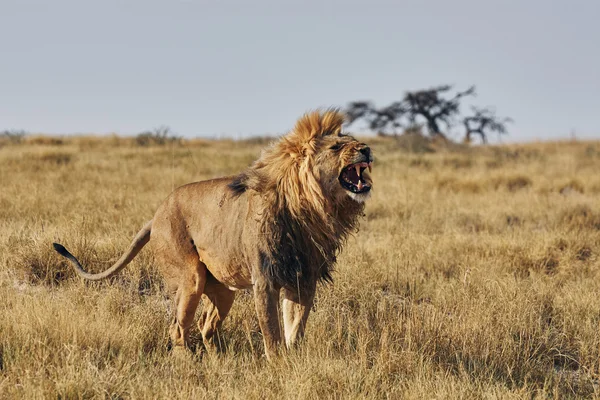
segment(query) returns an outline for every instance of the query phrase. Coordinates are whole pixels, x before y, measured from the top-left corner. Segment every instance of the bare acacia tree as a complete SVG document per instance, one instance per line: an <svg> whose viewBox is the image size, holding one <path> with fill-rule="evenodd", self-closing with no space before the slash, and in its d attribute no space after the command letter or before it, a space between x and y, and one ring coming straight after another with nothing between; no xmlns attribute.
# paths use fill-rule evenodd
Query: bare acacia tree
<svg viewBox="0 0 600 400"><path fill-rule="evenodd" d="M448 92L453 88L448 84L428 89L411 92L407 92L404 97L403 103L411 125L415 125L418 117L425 119L428 131L431 136L440 135L444 136L439 124L444 123L449 130L454 123L454 118L459 112L460 102L463 97L475 95L475 86L471 86L467 90L457 93L452 97L448 99L443 96L446 92Z"/></svg>
<svg viewBox="0 0 600 400"><path fill-rule="evenodd" d="M456 93L452 98L446 98L444 94L453 88L449 84L428 89L410 92L406 92L402 100L377 109L371 101L360 101L349 103L345 111L348 115L350 125L359 119L365 121L371 130L380 133L397 133L398 128L405 127L414 127L418 125L417 119L424 119L430 136L440 135L444 136L440 124L445 124L447 130L452 127L459 112L460 102L463 97L475 95L475 87L473 86L464 91Z"/></svg>
<svg viewBox="0 0 600 400"><path fill-rule="evenodd" d="M368 101L356 101L348 104L345 110L344 110L347 116L349 126L358 120L363 119L369 122L372 117L372 114L375 110L373 103Z"/></svg>
<svg viewBox="0 0 600 400"><path fill-rule="evenodd" d="M505 118L501 119L497 117L492 109L488 108L482 108L472 107L473 115L465 117L462 121L465 128L465 142L470 143L472 140L472 136L476 134L479 135L483 143L487 143L488 132L496 132L500 135L506 133L506 124L514 121L510 118Z"/></svg>
<svg viewBox="0 0 600 400"><path fill-rule="evenodd" d="M475 86L470 87L463 91L456 92L453 96L448 95L452 89L452 85L443 85L423 90L406 92L402 100L392 103L385 107L377 108L371 101L358 101L349 103L345 110L348 116L348 121L350 125L359 120L365 121L369 129L379 134L396 133L401 126L405 131L419 129L424 123L430 136L440 135L445 138L443 127L446 132L454 126L460 113L460 104L464 97L475 96ZM471 142L473 135L479 135L483 143L487 143L488 134L495 131L500 135L506 133L506 124L514 121L509 118L498 118L490 107L483 108L471 107L472 114L459 120L465 128L465 141Z"/></svg>
<svg viewBox="0 0 600 400"><path fill-rule="evenodd" d="M401 102L395 102L385 107L377 109L372 102L364 101L350 102L345 111L348 117L349 126L358 120L364 120L367 124L370 130L382 134L392 133L393 134L397 133L397 129L403 126L401 120L406 113L405 105Z"/></svg>

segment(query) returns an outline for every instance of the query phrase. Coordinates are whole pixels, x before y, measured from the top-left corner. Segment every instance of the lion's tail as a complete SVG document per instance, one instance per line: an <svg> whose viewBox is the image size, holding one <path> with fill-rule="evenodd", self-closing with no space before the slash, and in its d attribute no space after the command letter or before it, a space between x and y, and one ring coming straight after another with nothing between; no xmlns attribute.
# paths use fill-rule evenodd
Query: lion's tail
<svg viewBox="0 0 600 400"><path fill-rule="evenodd" d="M107 278L115 274L129 264L149 240L153 221L151 219L136 235L129 248L113 266L102 272L95 274L89 273L85 271L77 259L63 246L57 243L53 243L54 249L61 255L65 257L74 265L76 273L81 277L88 280L97 281Z"/></svg>

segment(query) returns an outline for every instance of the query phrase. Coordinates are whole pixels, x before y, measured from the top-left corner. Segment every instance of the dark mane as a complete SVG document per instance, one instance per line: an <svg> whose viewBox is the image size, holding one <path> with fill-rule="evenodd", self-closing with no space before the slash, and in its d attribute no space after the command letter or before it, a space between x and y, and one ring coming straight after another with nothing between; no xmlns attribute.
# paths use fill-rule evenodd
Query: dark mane
<svg viewBox="0 0 600 400"><path fill-rule="evenodd" d="M247 176L243 173L234 177L231 183L228 184L229 189L232 190L233 194L236 196L238 196L244 193L248 188L247 184L246 183Z"/></svg>
<svg viewBox="0 0 600 400"><path fill-rule="evenodd" d="M302 285L317 280L328 283L333 282L332 274L338 253L348 237L357 227L357 220L361 216L364 205L355 202L349 198L345 202L343 211L333 213L330 227L334 232L335 239L327 235L321 235L317 232L309 228L314 221L309 222L311 216L306 216L306 220L298 220L285 212L267 216L263 220L261 230L267 239L266 248L260 249L261 267L266 276L279 286L294 290L303 290Z"/></svg>

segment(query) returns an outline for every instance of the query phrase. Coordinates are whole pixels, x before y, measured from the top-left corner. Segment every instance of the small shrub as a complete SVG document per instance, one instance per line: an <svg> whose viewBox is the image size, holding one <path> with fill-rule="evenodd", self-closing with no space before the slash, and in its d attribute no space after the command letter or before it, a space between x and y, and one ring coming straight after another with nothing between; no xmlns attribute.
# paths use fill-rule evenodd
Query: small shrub
<svg viewBox="0 0 600 400"><path fill-rule="evenodd" d="M447 190L452 192L459 193L469 193L474 194L481 193L484 189L479 181L473 180L460 180L450 177L445 177L437 180L437 184L438 188Z"/></svg>
<svg viewBox="0 0 600 400"><path fill-rule="evenodd" d="M444 166L453 168L454 169L467 169L472 167L473 165L473 160L469 158L460 158L456 157L454 158L444 159L443 164Z"/></svg>
<svg viewBox="0 0 600 400"><path fill-rule="evenodd" d="M8 261L11 265L16 277L20 280L33 284L54 286L59 284L68 278L73 275L73 270L66 259L61 259L53 249L50 242L29 237L11 237L8 243L12 251Z"/></svg>
<svg viewBox="0 0 600 400"><path fill-rule="evenodd" d="M529 177L521 175L517 175L515 176L502 176L497 178L493 181L493 185L496 190L502 188L506 188L508 191L513 192L526 188L532 185L532 181Z"/></svg>
<svg viewBox="0 0 600 400"><path fill-rule="evenodd" d="M39 156L39 160L44 163L58 166L67 165L71 163L73 159L73 155L71 153L61 152L53 152L49 153L45 153Z"/></svg>
<svg viewBox="0 0 600 400"><path fill-rule="evenodd" d="M5 130L1 132L0 133L0 138L1 138L8 142L12 144L18 144L22 142L27 133L23 130Z"/></svg>
<svg viewBox="0 0 600 400"><path fill-rule="evenodd" d="M582 183L580 181L573 179L566 183L559 186L558 191L560 194L565 195L571 194L576 192L579 193L584 193L584 187Z"/></svg>
<svg viewBox="0 0 600 400"><path fill-rule="evenodd" d="M521 226L523 222L521 217L514 215L507 215L506 218L506 223L507 225L512 227L517 226Z"/></svg>
<svg viewBox="0 0 600 400"><path fill-rule="evenodd" d="M486 161L485 165L487 169L496 169L500 168L504 166L504 163L500 160L489 160L487 161Z"/></svg>
<svg viewBox="0 0 600 400"><path fill-rule="evenodd" d="M506 183L506 187L509 191L513 192L530 186L532 185L532 183L531 179L525 176L516 176L508 179L507 179Z"/></svg>
<svg viewBox="0 0 600 400"><path fill-rule="evenodd" d="M27 144L35 145L50 146L57 146L62 145L64 144L64 140L60 138L47 136L36 136L32 137L28 137L26 141Z"/></svg>
<svg viewBox="0 0 600 400"><path fill-rule="evenodd" d="M577 260L582 261L587 261L593 254L592 249L587 246L583 246L577 250L576 255Z"/></svg>
<svg viewBox="0 0 600 400"><path fill-rule="evenodd" d="M431 161L428 160L424 158L416 158L411 160L410 159L409 166L412 167L419 167L427 170L431 169L432 165Z"/></svg>
<svg viewBox="0 0 600 400"><path fill-rule="evenodd" d="M511 267L514 276L522 279L527 278L534 272L551 276L557 274L560 264L560 260L557 253L552 249L547 249L545 253L537 256L520 252L514 255Z"/></svg>
<svg viewBox="0 0 600 400"><path fill-rule="evenodd" d="M590 229L600 230L600 214L599 214L586 205L577 205L577 206L567 209L560 213L558 219L559 224L573 230Z"/></svg>
<svg viewBox="0 0 600 400"><path fill-rule="evenodd" d="M144 146L157 145L162 146L171 143L179 143L182 138L174 134L168 126L161 126L150 131L146 131L142 132L136 136L136 144L140 146Z"/></svg>

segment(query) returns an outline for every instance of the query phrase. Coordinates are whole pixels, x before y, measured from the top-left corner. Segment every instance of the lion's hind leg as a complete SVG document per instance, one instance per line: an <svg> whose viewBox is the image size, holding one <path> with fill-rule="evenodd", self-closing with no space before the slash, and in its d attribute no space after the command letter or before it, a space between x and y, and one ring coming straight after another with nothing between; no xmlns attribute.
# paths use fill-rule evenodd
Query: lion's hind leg
<svg viewBox="0 0 600 400"><path fill-rule="evenodd" d="M202 334L204 343L207 348L214 346L214 336L218 331L223 321L229 313L235 299L235 291L230 290L224 285L209 277L204 293L206 297L205 305L198 326Z"/></svg>
<svg viewBox="0 0 600 400"><path fill-rule="evenodd" d="M175 291L174 304L175 308L173 321L170 328L170 337L174 348L186 348L189 344L189 330L193 323L195 314L203 293L206 281L206 266L196 258L195 262L188 261L188 267L180 269L181 273L174 285Z"/></svg>

